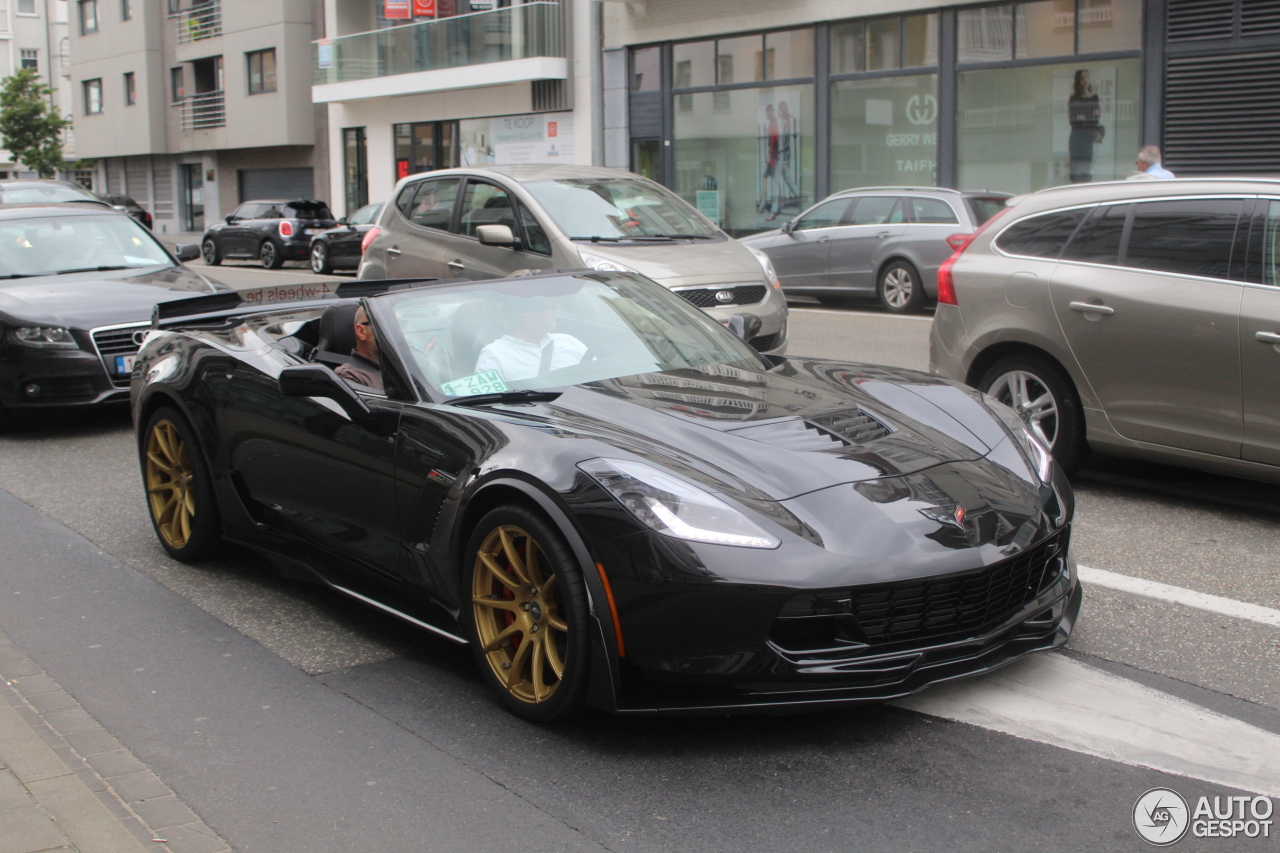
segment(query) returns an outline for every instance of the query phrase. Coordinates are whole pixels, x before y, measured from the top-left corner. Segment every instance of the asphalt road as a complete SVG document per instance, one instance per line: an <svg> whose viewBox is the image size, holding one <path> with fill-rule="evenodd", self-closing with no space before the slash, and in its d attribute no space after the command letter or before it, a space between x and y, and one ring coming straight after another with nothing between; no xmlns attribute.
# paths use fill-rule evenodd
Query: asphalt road
<svg viewBox="0 0 1280 853"><path fill-rule="evenodd" d="M571 725L538 729L502 713L489 699L466 652L315 587L279 578L255 555L237 551L195 567L168 560L147 523L127 417L108 411L0 439L0 511L0 626L237 850L279 852L421 850L848 851L1145 850L1131 825L1132 802L1148 788L1167 784L1188 798L1256 791L1280 795L1280 627L1145 596L1087 585L1084 612L1068 651L952 688L933 689L901 707L877 707L804 716L641 720L592 715ZM1078 479L1075 546L1082 565L1279 610L1280 501L1272 488L1172 469L1099 460ZM928 319L891 317L872 311L797 308L792 315L791 352L926 368ZM305 269L266 271L228 265L208 272L238 288L314 279ZM1177 847L1211 851L1276 849L1272 840L1187 839Z"/></svg>

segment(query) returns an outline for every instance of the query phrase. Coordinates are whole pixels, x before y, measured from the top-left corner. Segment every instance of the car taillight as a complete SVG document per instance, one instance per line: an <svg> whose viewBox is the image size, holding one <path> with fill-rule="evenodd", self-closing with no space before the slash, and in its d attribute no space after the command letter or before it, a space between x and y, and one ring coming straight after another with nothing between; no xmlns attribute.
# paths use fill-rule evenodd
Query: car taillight
<svg viewBox="0 0 1280 853"><path fill-rule="evenodd" d="M362 239L361 246L361 253L365 252L374 239L380 234L380 228L374 227L368 230Z"/></svg>
<svg viewBox="0 0 1280 853"><path fill-rule="evenodd" d="M281 237L291 237L294 233L294 228L292 222L288 220L282 220L279 225L279 233Z"/></svg>
<svg viewBox="0 0 1280 853"><path fill-rule="evenodd" d="M971 234L958 234L947 237L946 241L954 250L951 256L939 267L938 274L937 300L939 304L958 305L952 274L952 267L964 251L977 237L1005 214L1010 209L1006 207L997 212Z"/></svg>

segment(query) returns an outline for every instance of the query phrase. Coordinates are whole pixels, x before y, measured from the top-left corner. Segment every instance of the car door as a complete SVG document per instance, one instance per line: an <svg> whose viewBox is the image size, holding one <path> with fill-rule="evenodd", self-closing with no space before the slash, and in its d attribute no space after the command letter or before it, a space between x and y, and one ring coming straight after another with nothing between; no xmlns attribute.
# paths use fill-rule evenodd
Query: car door
<svg viewBox="0 0 1280 853"><path fill-rule="evenodd" d="M1050 291L1055 313L1073 354L1116 433L1133 440L1223 456L1239 457L1242 433L1239 340L1240 283L1229 280L1233 240L1242 209L1240 198L1158 200L1099 206L1081 226L1054 271Z"/></svg>
<svg viewBox="0 0 1280 853"><path fill-rule="evenodd" d="M239 206L231 216L231 220L222 230L218 237L219 249L224 256L241 256L247 253L247 248L248 241L246 235L248 222L254 218L259 207L257 203L244 203Z"/></svg>
<svg viewBox="0 0 1280 853"><path fill-rule="evenodd" d="M1243 393L1243 441L1242 456L1245 460L1280 466L1280 327L1280 199L1259 199L1249 243L1249 267L1242 297L1240 347Z"/></svg>
<svg viewBox="0 0 1280 853"><path fill-rule="evenodd" d="M412 278L416 277L453 278L453 270L447 265L455 256L450 253L455 239L450 233L462 183L460 175L421 180L407 185L397 195L394 226L382 241L385 248L387 274L389 278Z"/></svg>
<svg viewBox="0 0 1280 853"><path fill-rule="evenodd" d="M895 196L868 195L859 197L855 205L847 215L845 224L832 236L830 248L831 281L834 286L852 290L874 292L876 285L875 276L881 261L890 247L905 233L907 227L904 201Z"/></svg>
<svg viewBox="0 0 1280 853"><path fill-rule="evenodd" d="M821 202L792 221L790 230L771 239L771 244L767 251L783 288L795 292L807 289L826 290L831 288L830 243L833 234L837 233L853 200L847 197Z"/></svg>
<svg viewBox="0 0 1280 853"><path fill-rule="evenodd" d="M518 247L488 246L479 243L477 229L483 225L507 225L517 239L521 238L522 228L517 208L518 203L509 190L495 183L468 177L460 206L457 231L451 244L456 254L447 264L455 277L470 279L500 278L522 269L552 269L548 243L544 252L529 251L523 239ZM537 242L536 231L531 238Z"/></svg>

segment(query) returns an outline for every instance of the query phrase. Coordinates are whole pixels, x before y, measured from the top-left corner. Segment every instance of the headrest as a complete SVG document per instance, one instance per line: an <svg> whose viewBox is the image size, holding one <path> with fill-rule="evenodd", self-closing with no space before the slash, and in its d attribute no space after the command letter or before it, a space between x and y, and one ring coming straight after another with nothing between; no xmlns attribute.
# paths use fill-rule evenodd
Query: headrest
<svg viewBox="0 0 1280 853"><path fill-rule="evenodd" d="M330 305L324 311L320 319L318 350L344 355L348 355L356 348L356 339L354 329L354 318L361 305L357 303Z"/></svg>

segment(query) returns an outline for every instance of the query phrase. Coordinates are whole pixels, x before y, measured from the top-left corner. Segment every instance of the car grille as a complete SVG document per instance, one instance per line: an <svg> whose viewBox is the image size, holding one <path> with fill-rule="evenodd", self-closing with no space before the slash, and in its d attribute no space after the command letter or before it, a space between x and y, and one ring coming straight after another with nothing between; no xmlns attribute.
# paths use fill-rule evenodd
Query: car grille
<svg viewBox="0 0 1280 853"><path fill-rule="evenodd" d="M130 327L95 330L92 334L94 343L102 360L107 373L113 383L118 386L128 386L130 378L129 373L116 373L116 357L136 354L140 347L133 340L134 333L140 329L148 328L150 324L138 324Z"/></svg>
<svg viewBox="0 0 1280 853"><path fill-rule="evenodd" d="M767 292L766 287L762 285L741 285L735 286L684 289L674 291L698 308L705 308L754 304L764 300ZM718 293L730 293L733 297L722 300L716 298Z"/></svg>
<svg viewBox="0 0 1280 853"><path fill-rule="evenodd" d="M985 568L946 576L848 588L796 595L786 603L771 635L788 653L822 649L830 652L843 646L853 656L896 647L936 644L985 635L1011 619L1057 581L1066 570L1068 534L1065 530L1020 554Z"/></svg>

